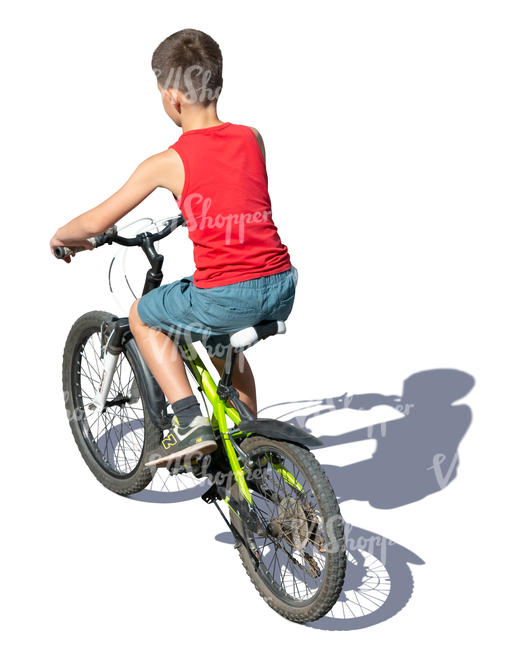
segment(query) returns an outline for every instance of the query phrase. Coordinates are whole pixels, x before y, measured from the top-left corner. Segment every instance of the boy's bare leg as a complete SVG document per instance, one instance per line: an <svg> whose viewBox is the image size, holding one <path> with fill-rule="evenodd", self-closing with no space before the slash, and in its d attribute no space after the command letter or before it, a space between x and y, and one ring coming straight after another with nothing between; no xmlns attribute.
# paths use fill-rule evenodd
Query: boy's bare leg
<svg viewBox="0 0 511 650"><path fill-rule="evenodd" d="M148 327L140 318L137 311L138 300L132 304L129 316L130 328L144 359L153 375L171 404L180 399L193 395L192 389L185 370L184 363L175 344L170 337L163 333ZM255 380L248 361L241 351L237 356L232 381L234 387L238 390L241 400L256 417L257 415L257 405ZM226 360L210 356L211 360L221 376Z"/></svg>
<svg viewBox="0 0 511 650"><path fill-rule="evenodd" d="M192 389L188 379L182 358L173 340L163 332L150 328L140 318L137 311L138 300L132 304L129 316L130 328L142 355L154 377L171 404L182 398L193 395Z"/></svg>
<svg viewBox="0 0 511 650"><path fill-rule="evenodd" d="M239 393L241 401L245 404L255 417L257 417L257 405L255 379L247 359L241 351L236 356L236 361L232 377L232 383ZM225 363L225 359L217 358L209 355L212 362L218 372L221 376Z"/></svg>

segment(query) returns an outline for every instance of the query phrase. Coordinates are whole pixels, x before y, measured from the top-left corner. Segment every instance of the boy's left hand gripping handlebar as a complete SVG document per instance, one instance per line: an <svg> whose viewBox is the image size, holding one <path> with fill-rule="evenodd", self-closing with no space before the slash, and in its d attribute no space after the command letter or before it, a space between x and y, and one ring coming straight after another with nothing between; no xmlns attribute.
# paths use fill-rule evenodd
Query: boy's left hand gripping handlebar
<svg viewBox="0 0 511 650"><path fill-rule="evenodd" d="M53 250L56 258L61 259L74 254L81 251L88 250L86 247L76 247L56 246ZM88 238L87 241L91 242L94 248L102 245L106 242L109 235L117 235L117 226L113 226L106 231L106 232L94 237Z"/></svg>

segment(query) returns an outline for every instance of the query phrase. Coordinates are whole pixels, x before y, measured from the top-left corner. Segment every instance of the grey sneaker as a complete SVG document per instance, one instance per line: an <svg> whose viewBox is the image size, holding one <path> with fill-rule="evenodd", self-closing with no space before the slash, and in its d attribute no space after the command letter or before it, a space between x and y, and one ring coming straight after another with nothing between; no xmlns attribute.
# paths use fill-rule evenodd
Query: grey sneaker
<svg viewBox="0 0 511 650"><path fill-rule="evenodd" d="M200 456L211 453L217 449L217 445L212 427L209 418L201 415L195 416L188 426L184 427L179 426L178 417L174 415L171 421L171 430L167 436L163 438L159 447L151 456L151 460L145 463L145 467L165 466L184 457Z"/></svg>

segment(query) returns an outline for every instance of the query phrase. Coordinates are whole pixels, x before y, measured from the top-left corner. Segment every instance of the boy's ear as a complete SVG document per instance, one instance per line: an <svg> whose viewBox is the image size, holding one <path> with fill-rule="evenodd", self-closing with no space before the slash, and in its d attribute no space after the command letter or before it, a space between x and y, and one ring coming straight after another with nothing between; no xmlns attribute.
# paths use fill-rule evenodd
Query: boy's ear
<svg viewBox="0 0 511 650"><path fill-rule="evenodd" d="M181 102L179 97L175 90L171 89L168 90L169 94L171 103L177 107Z"/></svg>

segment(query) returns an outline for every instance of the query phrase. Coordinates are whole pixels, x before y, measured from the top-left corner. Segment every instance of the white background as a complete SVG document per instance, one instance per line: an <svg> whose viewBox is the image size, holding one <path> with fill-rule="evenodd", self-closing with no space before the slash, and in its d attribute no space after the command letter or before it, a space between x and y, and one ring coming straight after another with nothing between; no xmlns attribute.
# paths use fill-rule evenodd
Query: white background
<svg viewBox="0 0 511 650"><path fill-rule="evenodd" d="M508 238L505 232L510 213L510 16L508 2L259 2L251 7L236 2L156 2L20 3L2 11L3 308L2 549L6 647L167 647L188 641L210 647L313 644L323 648L380 646L426 648L470 641L504 647L495 637L504 626L504 599L508 600L508 476L509 429L506 411L509 386ZM401 394L406 378L423 372L424 436L461 435L458 472L446 488L402 506L382 508L356 498L341 502L341 512L351 525L393 541L415 584L389 572L392 589L411 597L399 612L344 620L341 615L302 627L280 617L257 595L225 533L226 527L215 509L196 496L176 503L122 498L102 488L82 461L68 428L61 391L61 357L68 330L78 315L94 308L122 312L107 290L106 271L113 251L110 247L77 256L69 266L50 257L48 242L57 228L116 192L143 159L170 146L181 133L164 113L150 64L153 49L168 35L187 26L202 29L218 40L224 55L224 87L218 105L219 119L257 127L265 141L274 220L300 274L295 305L285 336L265 340L247 352L258 382L259 409L293 410L300 400L320 401L345 394ZM367 410L339 409L306 421L314 435L334 435L402 417L388 405ZM166 282L194 272L191 244L184 230L164 242ZM371 456L375 441L327 446L316 455L331 470ZM456 403L471 411L469 429L450 431L451 401L458 376L476 382ZM170 193L158 190L127 217L177 215L177 207ZM133 281L140 292L145 265L135 252L132 259ZM436 384L439 369L453 369L453 383ZM423 564L407 564L406 557L419 557ZM393 471L382 478L391 485Z"/></svg>

